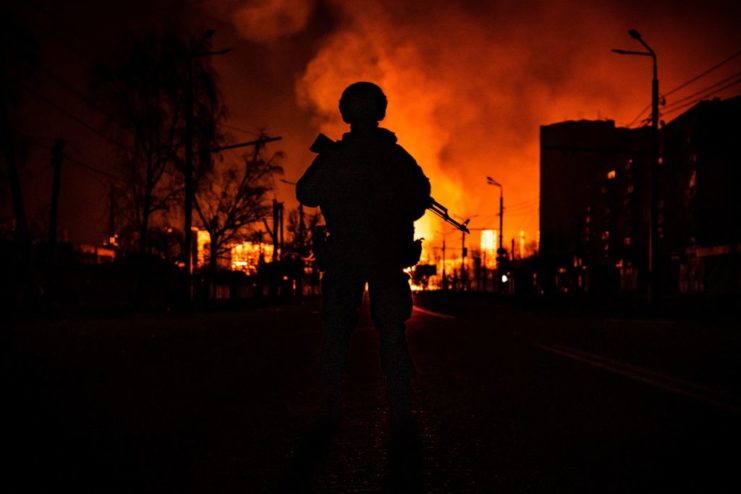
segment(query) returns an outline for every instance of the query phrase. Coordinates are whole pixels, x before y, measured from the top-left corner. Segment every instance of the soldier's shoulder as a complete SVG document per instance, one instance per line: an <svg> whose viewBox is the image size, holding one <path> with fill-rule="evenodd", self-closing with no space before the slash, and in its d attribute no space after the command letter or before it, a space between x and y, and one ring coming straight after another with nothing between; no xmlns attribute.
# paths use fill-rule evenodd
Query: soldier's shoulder
<svg viewBox="0 0 741 494"><path fill-rule="evenodd" d="M419 167L415 158L401 145L396 142L393 146L393 154L396 162L406 167L415 168Z"/></svg>

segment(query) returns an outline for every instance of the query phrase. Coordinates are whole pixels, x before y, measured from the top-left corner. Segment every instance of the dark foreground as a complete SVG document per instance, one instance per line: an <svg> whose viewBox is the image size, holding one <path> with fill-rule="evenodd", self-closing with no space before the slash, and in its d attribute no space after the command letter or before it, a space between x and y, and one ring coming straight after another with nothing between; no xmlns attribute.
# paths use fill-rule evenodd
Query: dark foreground
<svg viewBox="0 0 741 494"><path fill-rule="evenodd" d="M339 431L331 438L312 432L321 329L318 303L246 311L136 316L113 319L85 319L17 324L5 346L11 352L4 361L6 426L4 492L265 492L369 493L386 492L471 493L475 492L528 493L740 492L741 396L741 333L730 320L612 317L526 309L482 301L453 301L421 298L409 326L408 339L418 367L414 397L420 431L401 438L390 436L377 353L377 336L366 315L355 334L346 389L345 415Z"/></svg>

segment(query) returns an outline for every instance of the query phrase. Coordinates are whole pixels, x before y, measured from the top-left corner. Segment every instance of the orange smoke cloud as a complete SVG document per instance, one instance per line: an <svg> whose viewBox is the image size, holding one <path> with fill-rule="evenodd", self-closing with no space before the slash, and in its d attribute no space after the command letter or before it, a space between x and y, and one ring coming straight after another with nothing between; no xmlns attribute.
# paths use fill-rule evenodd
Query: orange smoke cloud
<svg viewBox="0 0 741 494"><path fill-rule="evenodd" d="M315 128L337 139L346 129L336 108L341 91L350 83L364 79L378 83L388 95L389 108L383 125L396 133L400 143L414 156L431 179L434 197L462 216L472 218L471 227L498 227L498 190L486 185L485 176L492 176L505 187L505 243L524 229L527 241L537 238L539 179L539 126L563 120L608 118L625 125L650 99L650 64L644 59L611 55L612 47L639 49L626 34L627 27L639 27L661 55L663 78L678 82L707 66L707 52L726 53L721 35L712 37L715 19L696 15L704 10L673 11L675 20L668 20L659 5L652 14L651 7L637 1L625 6L618 2L593 5L577 2L463 1L400 2L393 0L324 0L334 18L315 53L294 84L298 104L313 113ZM287 0L259 3L270 17L269 25L281 24L277 19L298 17L305 23L309 1L294 9ZM429 240L446 228L436 217L428 215L418 225L418 234ZM238 16L234 19L242 32L249 31L250 22ZM687 32L698 33L690 40ZM289 21L283 28L294 29Z"/></svg>
<svg viewBox="0 0 741 494"><path fill-rule="evenodd" d="M555 106L549 101L553 85L564 87L559 77L571 79L569 66L574 57L569 55L565 61L558 53L538 53L530 37L499 30L457 7L437 2L433 13L412 8L392 7L385 1L334 2L342 17L342 28L327 38L322 48L308 66L296 87L300 103L314 110L321 130L337 137L345 129L337 113L337 99L343 88L357 80L372 80L383 87L389 99L388 115L384 125L397 133L401 144L409 150L432 180L434 196L460 215L472 218L472 227L496 226L497 191L486 187L485 176L492 175L505 186L506 201L511 204L529 202L505 214L505 234L526 229L531 239L536 236L538 181L538 125L557 118L560 108L594 107L593 94L578 93ZM417 225L421 235L429 239L443 227L435 217L426 217ZM555 13L544 11L534 15L549 19ZM579 28L570 20L568 28Z"/></svg>
<svg viewBox="0 0 741 494"><path fill-rule="evenodd" d="M227 2L226 7L230 13L235 26L240 35L246 39L259 42L266 42L273 41L281 37L293 34L304 29L314 4L313 0L235 0Z"/></svg>

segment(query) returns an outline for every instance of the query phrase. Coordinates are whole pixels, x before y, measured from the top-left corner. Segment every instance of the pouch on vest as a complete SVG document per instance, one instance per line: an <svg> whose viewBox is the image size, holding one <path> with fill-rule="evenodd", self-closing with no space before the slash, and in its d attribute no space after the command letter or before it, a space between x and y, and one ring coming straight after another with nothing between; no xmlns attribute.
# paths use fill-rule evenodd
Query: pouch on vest
<svg viewBox="0 0 741 494"><path fill-rule="evenodd" d="M423 239L420 238L410 243L407 247L403 253L402 258L402 267L411 267L417 264L421 258L422 248L422 243Z"/></svg>

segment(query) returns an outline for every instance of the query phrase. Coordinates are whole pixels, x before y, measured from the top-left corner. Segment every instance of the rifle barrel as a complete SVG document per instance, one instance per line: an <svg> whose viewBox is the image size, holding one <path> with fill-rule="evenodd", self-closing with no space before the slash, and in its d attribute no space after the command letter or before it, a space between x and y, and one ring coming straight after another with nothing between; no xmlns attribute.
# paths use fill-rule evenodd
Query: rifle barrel
<svg viewBox="0 0 741 494"><path fill-rule="evenodd" d="M467 220L463 223L458 222L449 216L447 208L441 204L434 200L434 198L430 198L430 205L428 208L430 211L437 215L445 221L460 230L466 233L470 234L470 230L466 226L469 220Z"/></svg>

